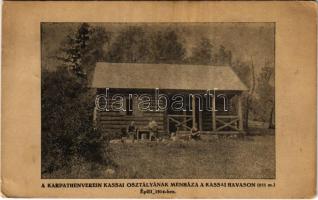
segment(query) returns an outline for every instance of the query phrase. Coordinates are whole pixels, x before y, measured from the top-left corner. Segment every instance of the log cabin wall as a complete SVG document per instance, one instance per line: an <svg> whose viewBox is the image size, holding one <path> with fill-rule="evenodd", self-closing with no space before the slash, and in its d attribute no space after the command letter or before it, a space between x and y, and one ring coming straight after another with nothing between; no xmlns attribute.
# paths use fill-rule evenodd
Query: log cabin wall
<svg viewBox="0 0 318 200"><path fill-rule="evenodd" d="M97 122L101 128L103 133L121 134L127 127L131 121L134 121L136 125L139 129L144 129L148 125L149 121L153 119L157 122L158 126L159 133L163 134L166 130L165 117L165 111L144 111L138 109L138 104L139 102L136 96L132 96L132 112L122 111L112 111L110 108L110 111L97 111L96 115ZM126 102L129 97L128 91L110 91L109 94L109 104L110 106L113 102L111 98L115 93L119 94L125 97L124 104L123 108L127 109L127 102ZM153 94L150 100L150 105L151 103L150 109L155 110L155 98ZM99 90L98 93L103 93L105 90ZM135 91L130 91L133 93ZM160 105L162 106L162 101Z"/></svg>

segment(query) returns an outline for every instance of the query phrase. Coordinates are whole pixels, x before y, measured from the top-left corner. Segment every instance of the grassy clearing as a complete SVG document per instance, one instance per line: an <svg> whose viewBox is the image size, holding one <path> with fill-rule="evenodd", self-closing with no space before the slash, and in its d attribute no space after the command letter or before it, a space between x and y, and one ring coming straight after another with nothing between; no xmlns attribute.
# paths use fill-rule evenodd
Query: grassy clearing
<svg viewBox="0 0 318 200"><path fill-rule="evenodd" d="M261 135L247 136L243 138L228 138L218 139L214 137L206 136L202 141L184 141L150 142L127 144L119 143L115 144L111 144L110 152L111 158L115 165L111 166L104 166L77 159L71 160L69 165L62 169L49 174L43 174L41 178L109 178L158 179L162 178L173 179L205 179L248 178L252 179L259 178L275 178L275 136L270 134L268 135Z"/></svg>
<svg viewBox="0 0 318 200"><path fill-rule="evenodd" d="M210 179L215 178L275 178L275 136L270 135L260 136L246 137L243 139L219 139L213 138L200 141L183 141L159 143L117 144L112 144L113 154L113 160L119 165L115 173L110 176L105 174L106 178L171 178L175 179L182 178L206 178Z"/></svg>

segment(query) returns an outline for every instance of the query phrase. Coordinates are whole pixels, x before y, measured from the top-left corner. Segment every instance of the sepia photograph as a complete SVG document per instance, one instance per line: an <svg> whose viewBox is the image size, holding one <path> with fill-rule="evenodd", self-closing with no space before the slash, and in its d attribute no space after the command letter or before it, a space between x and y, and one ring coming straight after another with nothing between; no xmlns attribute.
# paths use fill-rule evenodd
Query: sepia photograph
<svg viewBox="0 0 318 200"><path fill-rule="evenodd" d="M1 122L1 194L6 197L59 198L144 198L148 199L247 198L313 198L316 194L317 176L317 3L309 1L102 1L7 1L3 2L1 78L2 87Z"/></svg>
<svg viewBox="0 0 318 200"><path fill-rule="evenodd" d="M41 22L41 179L272 179L276 179L275 120L275 22L205 22L125 23L103 22L95 23L81 22Z"/></svg>

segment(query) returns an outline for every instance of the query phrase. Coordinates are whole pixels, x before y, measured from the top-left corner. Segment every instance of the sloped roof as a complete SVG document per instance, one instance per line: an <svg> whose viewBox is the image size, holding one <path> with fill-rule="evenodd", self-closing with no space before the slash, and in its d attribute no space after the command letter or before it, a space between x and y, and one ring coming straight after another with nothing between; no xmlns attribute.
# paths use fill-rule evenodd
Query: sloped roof
<svg viewBox="0 0 318 200"><path fill-rule="evenodd" d="M166 64L148 64L126 63L112 63L98 62L96 65L92 85L93 88L127 88L150 89L156 88L163 89L179 89L204 90L217 88L219 90L247 90L247 88L229 66L219 66L197 65Z"/></svg>

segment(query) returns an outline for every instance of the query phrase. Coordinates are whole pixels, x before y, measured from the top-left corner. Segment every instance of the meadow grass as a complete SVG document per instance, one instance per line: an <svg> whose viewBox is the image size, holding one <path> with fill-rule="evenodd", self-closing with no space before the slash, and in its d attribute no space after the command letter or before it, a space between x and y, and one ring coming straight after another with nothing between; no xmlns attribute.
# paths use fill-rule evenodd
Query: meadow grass
<svg viewBox="0 0 318 200"><path fill-rule="evenodd" d="M114 161L118 166L115 173L108 178L139 178L156 179L160 178L183 179L189 179L193 178L200 179L250 178L275 178L275 136L271 135L257 136L239 138L232 138L218 139L214 138L197 141L154 142L137 143L131 144L112 144L113 153L112 156Z"/></svg>
<svg viewBox="0 0 318 200"><path fill-rule="evenodd" d="M90 163L83 160L73 159L68 166L52 173L48 174L43 174L41 178L64 178L82 178L87 179L91 178L112 179L208 179L270 179L275 178L275 135L270 135L246 136L242 138L220 138L205 136L199 141L191 141L180 140L176 141L156 142L121 143L111 144L109 153L114 164L113 166L103 166L99 164Z"/></svg>

